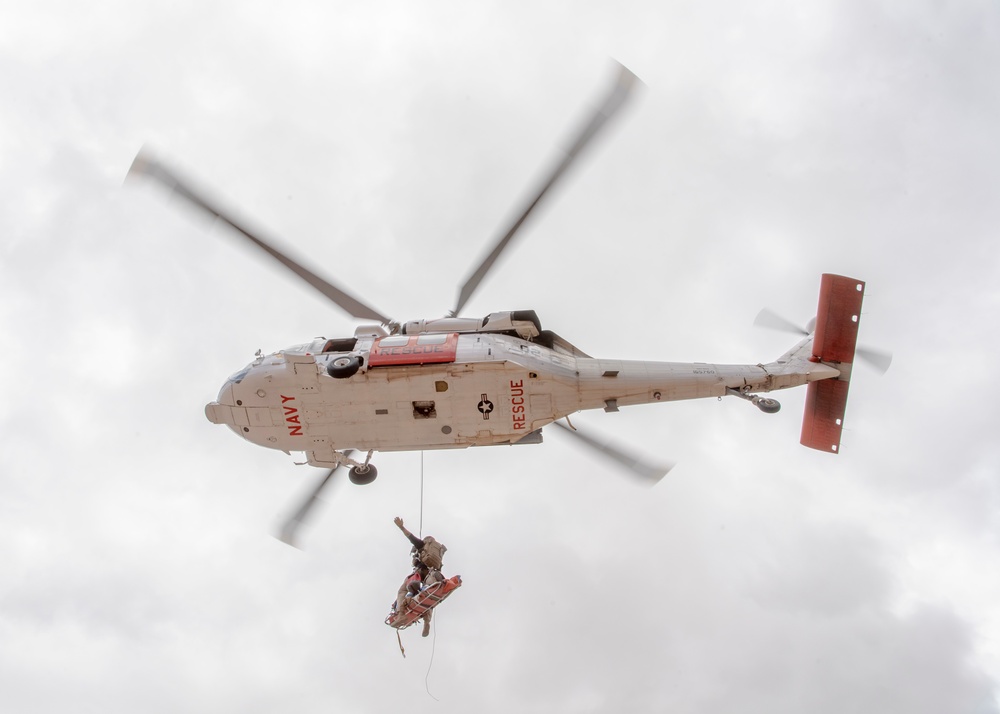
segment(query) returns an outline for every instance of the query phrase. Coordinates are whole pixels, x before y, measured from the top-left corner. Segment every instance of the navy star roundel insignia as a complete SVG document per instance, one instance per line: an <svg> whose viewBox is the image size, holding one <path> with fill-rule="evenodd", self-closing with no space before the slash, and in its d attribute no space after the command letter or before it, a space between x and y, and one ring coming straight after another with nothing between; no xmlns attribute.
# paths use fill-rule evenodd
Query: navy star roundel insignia
<svg viewBox="0 0 1000 714"><path fill-rule="evenodd" d="M478 405L478 409L483 415L483 420L488 420L490 414L494 408L494 404L488 400L488 395L484 393L481 396L481 400Z"/></svg>

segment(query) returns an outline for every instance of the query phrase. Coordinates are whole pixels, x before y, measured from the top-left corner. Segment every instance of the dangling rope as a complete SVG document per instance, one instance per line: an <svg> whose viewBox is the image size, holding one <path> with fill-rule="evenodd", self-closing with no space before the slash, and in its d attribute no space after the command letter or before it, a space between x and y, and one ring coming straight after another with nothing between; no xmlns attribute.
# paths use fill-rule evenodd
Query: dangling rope
<svg viewBox="0 0 1000 714"><path fill-rule="evenodd" d="M436 613L434 617L434 627L433 625L434 632L432 640L432 650L427 671L425 675L425 690L430 697L436 701L439 701L429 690L428 680L431 669L433 663L436 644L436 634L440 620Z"/></svg>

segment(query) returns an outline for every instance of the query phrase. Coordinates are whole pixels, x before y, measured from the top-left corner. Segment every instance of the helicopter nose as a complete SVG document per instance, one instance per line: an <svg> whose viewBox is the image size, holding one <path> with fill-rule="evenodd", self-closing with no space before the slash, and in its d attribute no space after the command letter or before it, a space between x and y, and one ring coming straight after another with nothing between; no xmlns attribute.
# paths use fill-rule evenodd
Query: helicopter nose
<svg viewBox="0 0 1000 714"><path fill-rule="evenodd" d="M217 401L209 402L205 407L206 417L211 423L225 425L238 434L243 435L243 426L237 423L239 416L237 402L233 392L234 382L230 380L221 388Z"/></svg>
<svg viewBox="0 0 1000 714"><path fill-rule="evenodd" d="M207 419L214 424L223 424L242 437L258 444L262 438L270 443L276 441L277 435L273 433L273 428L285 426L279 413L277 417L272 412L272 405L267 402L263 380L267 380L269 372L258 364L251 364L230 378L221 388L217 400L206 405L205 412Z"/></svg>

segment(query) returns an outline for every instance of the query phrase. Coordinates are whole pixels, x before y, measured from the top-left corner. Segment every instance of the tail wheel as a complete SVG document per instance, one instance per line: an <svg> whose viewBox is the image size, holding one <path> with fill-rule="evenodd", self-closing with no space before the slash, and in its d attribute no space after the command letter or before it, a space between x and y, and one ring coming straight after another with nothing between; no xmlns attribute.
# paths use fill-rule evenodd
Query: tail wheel
<svg viewBox="0 0 1000 714"><path fill-rule="evenodd" d="M780 409L780 404L777 400L770 398L762 398L757 401L756 405L762 412L772 414L778 412Z"/></svg>
<svg viewBox="0 0 1000 714"><path fill-rule="evenodd" d="M372 483L376 478L378 473L375 466L370 464L366 466L356 466L351 468L349 472L349 480L356 485L366 485Z"/></svg>
<svg viewBox="0 0 1000 714"><path fill-rule="evenodd" d="M357 373L361 366L361 362L359 357L355 355L346 355L348 356L339 357L329 362L327 366L327 371L330 376L334 378L341 379L348 378Z"/></svg>

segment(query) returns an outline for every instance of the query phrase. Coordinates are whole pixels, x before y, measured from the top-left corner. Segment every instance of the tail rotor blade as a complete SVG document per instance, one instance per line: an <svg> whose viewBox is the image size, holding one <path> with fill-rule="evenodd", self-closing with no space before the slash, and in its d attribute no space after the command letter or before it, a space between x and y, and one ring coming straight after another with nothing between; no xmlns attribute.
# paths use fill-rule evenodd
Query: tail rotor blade
<svg viewBox="0 0 1000 714"><path fill-rule="evenodd" d="M766 308L764 308L758 314L755 319L753 324L758 327L799 334L804 336L810 334L808 330L798 325Z"/></svg>
<svg viewBox="0 0 1000 714"><path fill-rule="evenodd" d="M205 198L204 192L195 189L186 181L181 180L177 175L146 152L140 151L129 170L128 177L144 175L157 181L170 191L186 199L191 206L228 225L249 242L263 251L350 315L357 318L377 320L383 324L390 324L390 318L321 277L281 251L233 218L231 213L220 208Z"/></svg>
<svg viewBox="0 0 1000 714"><path fill-rule="evenodd" d="M855 351L856 355L865 361L880 373L884 375L888 370L891 364L893 356L889 353L871 348L858 346Z"/></svg>
<svg viewBox="0 0 1000 714"><path fill-rule="evenodd" d="M514 237L535 208L607 122L623 105L640 81L630 70L619 64L619 72L613 85L597 109L589 117L564 154L521 210L491 251L461 287L456 305L451 314L457 316L463 308L500 255Z"/></svg>
<svg viewBox="0 0 1000 714"><path fill-rule="evenodd" d="M651 486L657 483L673 468L674 464L656 465L647 463L630 455L623 449L606 441L596 439L583 432L557 421L554 424L580 440L584 444L611 460L628 471L644 483Z"/></svg>

